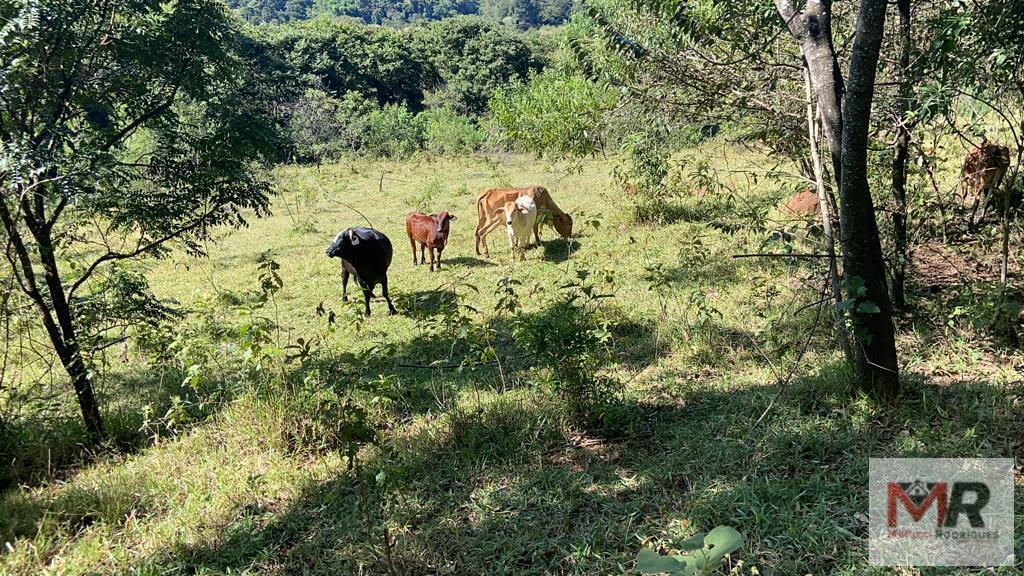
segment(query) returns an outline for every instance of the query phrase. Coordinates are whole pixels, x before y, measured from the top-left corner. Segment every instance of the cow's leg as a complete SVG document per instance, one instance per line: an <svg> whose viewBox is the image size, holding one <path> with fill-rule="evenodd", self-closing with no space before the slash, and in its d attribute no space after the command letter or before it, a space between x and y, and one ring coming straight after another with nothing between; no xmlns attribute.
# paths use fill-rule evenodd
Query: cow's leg
<svg viewBox="0 0 1024 576"><path fill-rule="evenodd" d="M441 268L441 256L443 249L444 248L438 248L437 251L437 268L440 272Z"/></svg>
<svg viewBox="0 0 1024 576"><path fill-rule="evenodd" d="M421 243L420 248L420 264L426 264L426 261L425 252L427 248L427 245Z"/></svg>
<svg viewBox="0 0 1024 576"><path fill-rule="evenodd" d="M968 230L973 231L976 225L975 218L980 201L980 194L975 194L973 203L971 211L968 222Z"/></svg>
<svg viewBox="0 0 1024 576"><path fill-rule="evenodd" d="M348 302L347 293L347 287L349 279L350 274L348 270L343 267L342 270L342 286L343 290L342 297L343 302Z"/></svg>
<svg viewBox="0 0 1024 576"><path fill-rule="evenodd" d="M434 248L431 246L432 247L428 247L428 250L430 262L430 272L433 272L435 268L434 262L435 258L434 252Z"/></svg>
<svg viewBox="0 0 1024 576"><path fill-rule="evenodd" d="M394 315L398 313L394 306L390 298L389 294L387 277L385 276L382 280L381 284L382 286L382 294L388 305L389 309L389 314Z"/></svg>
<svg viewBox="0 0 1024 576"><path fill-rule="evenodd" d="M363 290L365 310L366 316L371 316L370 302L372 295L372 290L368 288L364 287Z"/></svg>
<svg viewBox="0 0 1024 576"><path fill-rule="evenodd" d="M983 193L981 203L981 213L977 221L979 224L984 221L987 214L987 211L995 192L995 188L991 187L986 187Z"/></svg>
<svg viewBox="0 0 1024 576"><path fill-rule="evenodd" d="M535 245L540 246L541 244L541 240L539 234L539 221L535 220L533 227L533 232L535 241Z"/></svg>
<svg viewBox="0 0 1024 576"><path fill-rule="evenodd" d="M489 250L486 237L500 225L504 225L504 219L495 219L495 220L486 224L482 229L478 231L477 236L479 242L482 242L484 250L484 256L489 258ZM479 254L478 250L477 254Z"/></svg>
<svg viewBox="0 0 1024 576"><path fill-rule="evenodd" d="M414 266L417 265L416 252L416 242L411 236L409 237L412 251L413 263Z"/></svg>

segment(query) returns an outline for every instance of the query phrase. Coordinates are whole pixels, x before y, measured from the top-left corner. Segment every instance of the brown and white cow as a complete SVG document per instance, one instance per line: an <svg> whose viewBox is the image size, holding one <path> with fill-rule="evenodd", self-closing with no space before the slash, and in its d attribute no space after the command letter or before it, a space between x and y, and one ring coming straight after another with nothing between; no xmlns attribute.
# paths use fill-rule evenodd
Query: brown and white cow
<svg viewBox="0 0 1024 576"><path fill-rule="evenodd" d="M430 250L430 271L434 271L435 251L436 255L437 269L441 269L441 254L445 247L450 231L450 222L457 218L446 211L442 211L436 214L428 215L411 211L406 218L406 228L412 249L413 261L414 265L426 263L424 255L425 250ZM420 259L417 263L417 243L420 248Z"/></svg>
<svg viewBox="0 0 1024 576"><path fill-rule="evenodd" d="M541 186L531 186L524 188L502 188L486 190L477 197L477 210L478 220L475 233L476 245L476 254L481 255L480 246L482 241L484 250L483 255L490 256L485 236L506 222L497 211L522 196L530 197L535 203L539 214L533 225L533 232L536 243L540 245L539 224L548 217L558 234L564 238L569 238L572 234L573 221L570 215L561 210L553 200L547 189Z"/></svg>
<svg viewBox="0 0 1024 576"><path fill-rule="evenodd" d="M968 225L973 227L975 223L975 217L980 206L981 213L977 220L979 222L983 220L987 211L989 202L1001 183L1008 169L1010 161L1010 151L1008 147L991 143L983 139L980 145L971 148L967 153L962 170L962 201L964 205L972 204Z"/></svg>

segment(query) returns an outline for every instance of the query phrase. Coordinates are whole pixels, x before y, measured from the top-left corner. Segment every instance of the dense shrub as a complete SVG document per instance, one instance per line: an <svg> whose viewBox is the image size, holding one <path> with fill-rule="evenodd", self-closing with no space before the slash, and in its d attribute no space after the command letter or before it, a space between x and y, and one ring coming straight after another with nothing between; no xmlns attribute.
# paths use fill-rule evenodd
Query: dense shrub
<svg viewBox="0 0 1024 576"><path fill-rule="evenodd" d="M282 157L303 162L319 162L352 153L388 157L404 157L425 148L436 153L464 153L477 149L483 139L477 126L478 116L486 111L488 100L497 89L510 81L524 81L529 73L539 69L550 46L528 42L524 35L483 19L466 17L417 25L400 30L326 20L248 27L245 39L246 58L269 87L256 98L266 103L276 125L285 125L289 139L280 145ZM423 118L416 115L431 109Z"/></svg>
<svg viewBox="0 0 1024 576"><path fill-rule="evenodd" d="M317 162L340 158L347 155L362 155L374 157L404 158L424 150L437 154L466 154L477 151L486 137L473 119L458 114L447 108L426 111L415 114L406 107L399 105L377 106L354 91L339 100L320 90L309 90L290 112L289 133L293 143L295 159L304 162Z"/></svg>
<svg viewBox="0 0 1024 576"><path fill-rule="evenodd" d="M313 378L306 380L303 387L288 396L282 431L289 450L296 452L311 452L338 451L346 456L350 469L356 462L356 455L361 445L375 442L377 431L371 420L369 411L352 395L334 390Z"/></svg>
<svg viewBox="0 0 1024 576"><path fill-rule="evenodd" d="M564 403L570 415L583 425L605 432L619 433L627 421L628 412L619 399L622 383L601 371L612 363L612 322L600 303L610 294L601 294L588 279L589 272L581 269L574 280L566 284L542 312L535 314L520 313L516 318L514 331L517 342L533 356L537 365L546 369L550 385Z"/></svg>
<svg viewBox="0 0 1024 576"><path fill-rule="evenodd" d="M318 20L280 26L264 26L251 28L249 34L262 50L264 60L271 62L283 62L290 78L301 79L307 86L323 90L337 98L352 90L379 104L404 104L416 110L421 109L424 87L434 83L434 72L429 62L411 48L409 38L401 31L326 20Z"/></svg>
<svg viewBox="0 0 1024 576"><path fill-rule="evenodd" d="M614 173L622 188L628 191L632 217L635 221L645 223L662 223L670 219L672 190L667 184L667 177L669 172L668 151L662 146L660 138L652 135L637 135L627 140L623 146L624 163L616 167Z"/></svg>
<svg viewBox="0 0 1024 576"><path fill-rule="evenodd" d="M361 150L370 130L370 117L377 109L376 104L354 91L349 91L340 100L321 90L310 89L291 107L288 120L288 132L294 151L295 160L318 163L325 160L336 159L349 152Z"/></svg>
<svg viewBox="0 0 1024 576"><path fill-rule="evenodd" d="M399 158L407 157L422 149L424 141L424 123L422 117L411 112L408 108L398 105L387 105L382 108L372 111L367 118L368 127L361 151L372 156Z"/></svg>
<svg viewBox="0 0 1024 576"><path fill-rule="evenodd" d="M426 148L431 152L438 154L463 154L476 151L484 140L484 134L472 119L457 114L449 108L421 112L421 118L423 122Z"/></svg>
<svg viewBox="0 0 1024 576"><path fill-rule="evenodd" d="M510 147L553 157L582 157L595 154L603 149L605 132L607 128L605 113L615 105L615 95L581 76L568 74L555 70L546 70L531 76L527 83L515 81L496 91L490 102L491 125L500 140Z"/></svg>
<svg viewBox="0 0 1024 576"><path fill-rule="evenodd" d="M497 89L513 80L522 81L541 67L541 56L538 49L531 48L524 36L482 19L465 17L431 23L410 29L409 34L417 52L432 66L436 74L433 79L431 104L437 107L448 107L460 114L477 115L486 112L488 101Z"/></svg>

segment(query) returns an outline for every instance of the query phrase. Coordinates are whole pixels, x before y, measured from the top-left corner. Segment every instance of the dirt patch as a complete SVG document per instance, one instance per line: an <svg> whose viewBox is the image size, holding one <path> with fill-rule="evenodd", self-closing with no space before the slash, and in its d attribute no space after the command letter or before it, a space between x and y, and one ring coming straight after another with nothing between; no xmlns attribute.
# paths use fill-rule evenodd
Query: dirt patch
<svg viewBox="0 0 1024 576"><path fill-rule="evenodd" d="M908 276L912 283L930 292L938 292L948 288L976 282L995 282L1000 280L1000 259L998 254L990 250L983 250L977 243L951 247L935 241L912 247L910 255L911 264ZM1021 272L1020 266L1011 257L1009 265L1009 273L1011 277L1018 277Z"/></svg>

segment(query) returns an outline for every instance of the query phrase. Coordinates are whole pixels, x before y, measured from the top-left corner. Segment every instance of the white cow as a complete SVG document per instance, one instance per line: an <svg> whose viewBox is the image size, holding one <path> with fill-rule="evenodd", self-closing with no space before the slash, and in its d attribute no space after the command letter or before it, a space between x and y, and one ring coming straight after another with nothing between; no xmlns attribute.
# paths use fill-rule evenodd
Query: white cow
<svg viewBox="0 0 1024 576"><path fill-rule="evenodd" d="M537 207L535 201L528 196L520 196L513 201L509 201L503 206L495 210L496 214L504 213L506 227L513 259L525 260L525 249L537 219Z"/></svg>

